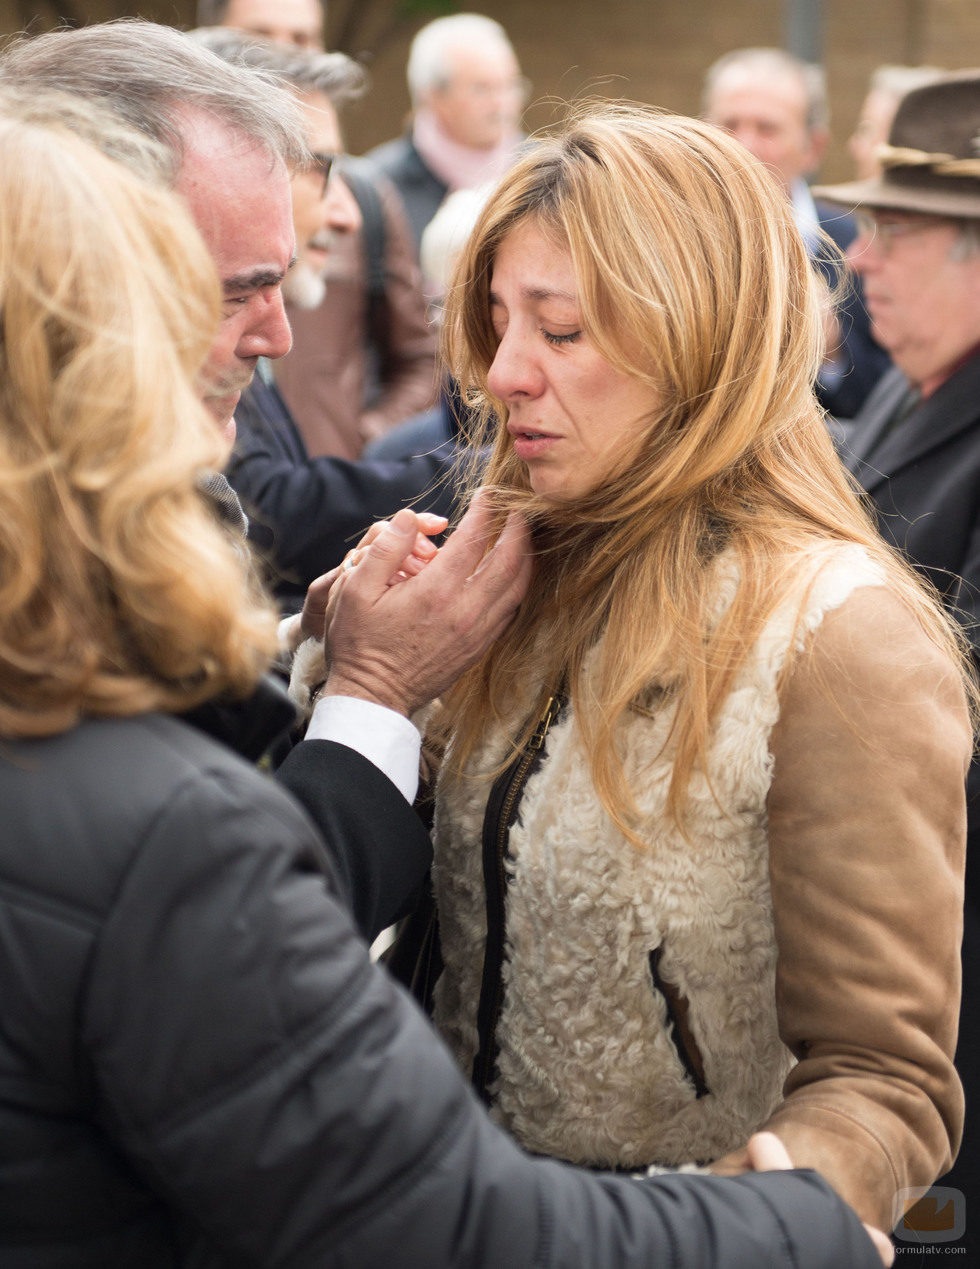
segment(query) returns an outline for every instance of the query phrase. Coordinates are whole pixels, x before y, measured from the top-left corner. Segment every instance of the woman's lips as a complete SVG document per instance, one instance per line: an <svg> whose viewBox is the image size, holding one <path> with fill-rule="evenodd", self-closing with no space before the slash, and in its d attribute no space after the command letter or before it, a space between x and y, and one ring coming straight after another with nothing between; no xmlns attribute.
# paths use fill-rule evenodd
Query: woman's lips
<svg viewBox="0 0 980 1269"><path fill-rule="evenodd" d="M560 440L558 436L529 429L509 428L513 438L514 452L521 461L530 461L541 457L555 444Z"/></svg>

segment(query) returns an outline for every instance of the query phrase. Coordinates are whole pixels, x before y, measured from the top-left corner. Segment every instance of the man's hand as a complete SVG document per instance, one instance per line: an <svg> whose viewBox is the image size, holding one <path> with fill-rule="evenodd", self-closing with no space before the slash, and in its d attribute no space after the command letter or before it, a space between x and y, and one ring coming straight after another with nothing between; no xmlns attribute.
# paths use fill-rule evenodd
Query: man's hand
<svg viewBox="0 0 980 1269"><path fill-rule="evenodd" d="M341 579L335 604L327 614L327 639L331 669L324 692L368 699L408 716L447 689L489 647L510 622L526 590L531 574L531 551L526 527L518 517L510 517L492 551L485 553L493 530L493 515L479 494L445 546L419 573L394 586L390 585L414 550L419 518L407 509L398 512L362 554L359 564Z"/></svg>

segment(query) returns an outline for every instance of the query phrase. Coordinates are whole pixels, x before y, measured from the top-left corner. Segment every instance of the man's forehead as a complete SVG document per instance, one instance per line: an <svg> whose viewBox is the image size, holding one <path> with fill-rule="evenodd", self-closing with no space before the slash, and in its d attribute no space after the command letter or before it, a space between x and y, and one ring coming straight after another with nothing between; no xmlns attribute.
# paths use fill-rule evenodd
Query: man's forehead
<svg viewBox="0 0 980 1269"><path fill-rule="evenodd" d="M318 90L300 94L298 99L302 107L310 142L312 149L318 151L339 152L343 150L343 140L337 113L330 100L325 94Z"/></svg>
<svg viewBox="0 0 980 1269"><path fill-rule="evenodd" d="M216 263L221 278L242 277L258 272L284 274L294 252L289 176L283 162L255 143L213 117L199 116L186 119L187 127L181 126L183 154L174 189L186 199L192 215Z"/></svg>
<svg viewBox="0 0 980 1269"><path fill-rule="evenodd" d="M227 162L230 167L255 161L262 162L270 172L283 162L254 139L209 111L188 107L181 107L175 113L175 120L180 134L182 150L181 172L192 170L196 176L200 167L220 166Z"/></svg>
<svg viewBox="0 0 980 1269"><path fill-rule="evenodd" d="M747 67L733 67L723 73L715 85L712 95L712 105L716 108L733 103L751 104L754 110L789 111L805 122L808 103L806 89L801 79L789 73L768 73L762 76Z"/></svg>
<svg viewBox="0 0 980 1269"><path fill-rule="evenodd" d="M320 34L323 26L323 11L319 0L231 0L224 17L224 24L248 30L265 30L288 29L305 34Z"/></svg>
<svg viewBox="0 0 980 1269"><path fill-rule="evenodd" d="M476 47L469 44L456 44L449 47L446 54L451 76L472 80L501 75L508 76L518 73L519 69L515 54L509 46L502 43L491 42L481 47Z"/></svg>

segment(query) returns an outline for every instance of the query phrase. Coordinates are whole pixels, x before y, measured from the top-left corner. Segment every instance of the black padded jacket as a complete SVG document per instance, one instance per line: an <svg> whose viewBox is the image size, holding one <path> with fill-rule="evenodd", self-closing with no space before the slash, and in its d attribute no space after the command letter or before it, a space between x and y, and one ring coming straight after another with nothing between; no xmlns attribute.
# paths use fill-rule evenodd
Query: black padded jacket
<svg viewBox="0 0 980 1269"><path fill-rule="evenodd" d="M295 798L216 741L175 718L151 715L128 720L92 720L57 738L0 743L0 1262L4 1269L152 1269L274 1266L292 1269L441 1269L445 1266L518 1269L522 1266L788 1266L876 1269L878 1258L854 1216L813 1173L783 1173L729 1180L676 1176L650 1181L597 1176L524 1155L487 1119L421 1013L377 965L355 927L331 851ZM298 745L298 761L318 760L337 813L321 827L347 835L341 855L371 848L377 814L384 837L410 809L384 778L349 749Z"/></svg>

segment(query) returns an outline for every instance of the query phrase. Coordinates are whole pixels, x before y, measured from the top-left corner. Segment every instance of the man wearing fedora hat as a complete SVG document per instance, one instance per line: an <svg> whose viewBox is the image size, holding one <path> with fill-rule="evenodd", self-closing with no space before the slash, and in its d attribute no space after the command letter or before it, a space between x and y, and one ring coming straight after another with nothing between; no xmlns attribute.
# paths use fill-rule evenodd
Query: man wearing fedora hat
<svg viewBox="0 0 980 1269"><path fill-rule="evenodd" d="M858 210L862 231L849 250L850 262L863 279L873 332L895 361L853 421L841 423L841 454L868 494L878 514L879 528L938 586L949 608L961 618L980 661L980 334L980 70L954 73L904 96L885 146L880 149L881 174L867 180L817 189L820 197ZM964 1140L958 1162L944 1183L980 1200L980 820L980 763L974 761L969 778L969 828L963 963L963 1005L957 1061L967 1100Z"/></svg>

